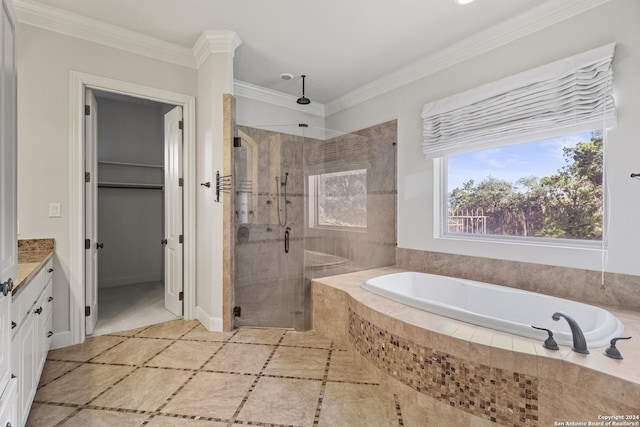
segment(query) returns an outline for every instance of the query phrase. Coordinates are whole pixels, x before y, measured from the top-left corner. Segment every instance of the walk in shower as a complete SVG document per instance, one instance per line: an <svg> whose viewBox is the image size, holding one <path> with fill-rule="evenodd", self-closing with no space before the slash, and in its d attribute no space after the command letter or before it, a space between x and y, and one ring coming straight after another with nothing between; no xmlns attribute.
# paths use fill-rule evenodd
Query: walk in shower
<svg viewBox="0 0 640 427"><path fill-rule="evenodd" d="M236 309L235 326L279 327L306 330L311 328L311 279L395 264L396 223L396 121L386 123L351 134L346 134L301 124L282 126L237 126L235 135L240 138L240 146L234 148L234 169L235 213L233 217L235 237L234 305Z"/></svg>

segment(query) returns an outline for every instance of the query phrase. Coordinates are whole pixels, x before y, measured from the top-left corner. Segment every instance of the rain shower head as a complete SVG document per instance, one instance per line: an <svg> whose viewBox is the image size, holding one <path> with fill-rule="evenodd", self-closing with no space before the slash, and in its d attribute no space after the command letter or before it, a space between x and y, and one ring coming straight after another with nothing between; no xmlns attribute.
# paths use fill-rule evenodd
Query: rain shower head
<svg viewBox="0 0 640 427"><path fill-rule="evenodd" d="M305 75L301 75L302 79L302 96L299 98L298 98L296 102L299 104L304 105L310 104L310 99L306 98L305 95L305 80L306 76Z"/></svg>

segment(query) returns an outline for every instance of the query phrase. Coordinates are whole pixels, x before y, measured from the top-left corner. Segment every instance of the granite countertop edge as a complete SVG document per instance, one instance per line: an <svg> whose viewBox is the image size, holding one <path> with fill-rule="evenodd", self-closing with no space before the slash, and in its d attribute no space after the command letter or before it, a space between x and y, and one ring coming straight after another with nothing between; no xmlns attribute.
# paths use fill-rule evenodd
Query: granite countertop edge
<svg viewBox="0 0 640 427"><path fill-rule="evenodd" d="M14 284L12 295L15 298L19 291L35 277L49 260L53 257L55 246L54 239L27 239L18 241L18 277Z"/></svg>

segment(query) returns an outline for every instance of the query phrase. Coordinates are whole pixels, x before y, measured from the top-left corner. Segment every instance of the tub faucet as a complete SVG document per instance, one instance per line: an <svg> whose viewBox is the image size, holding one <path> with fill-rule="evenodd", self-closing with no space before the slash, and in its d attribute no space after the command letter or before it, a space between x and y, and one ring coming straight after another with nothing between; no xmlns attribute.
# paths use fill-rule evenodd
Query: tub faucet
<svg viewBox="0 0 640 427"><path fill-rule="evenodd" d="M572 333L573 339L573 345L572 350L579 353L584 354L588 354L590 353L587 347L586 340L582 331L577 322L571 317L561 312L557 312L552 315L552 319L557 322L561 317L565 318L569 324Z"/></svg>

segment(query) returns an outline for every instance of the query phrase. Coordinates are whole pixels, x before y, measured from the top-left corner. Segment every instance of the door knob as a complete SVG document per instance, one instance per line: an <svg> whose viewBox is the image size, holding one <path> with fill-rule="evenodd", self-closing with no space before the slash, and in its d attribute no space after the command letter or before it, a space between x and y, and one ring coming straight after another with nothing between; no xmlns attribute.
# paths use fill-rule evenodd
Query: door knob
<svg viewBox="0 0 640 427"><path fill-rule="evenodd" d="M97 243L96 245L97 249L99 249L104 248L104 244L102 243Z"/></svg>
<svg viewBox="0 0 640 427"><path fill-rule="evenodd" d="M13 281L10 277L7 281L0 284L0 293L1 291L4 296L7 296L13 289L13 285L14 285Z"/></svg>
<svg viewBox="0 0 640 427"><path fill-rule="evenodd" d="M162 239L161 242L162 245L166 245L168 242L168 240L166 239Z"/></svg>
<svg viewBox="0 0 640 427"><path fill-rule="evenodd" d="M42 307L38 307L38 308L34 310L35 313L39 315L43 312L43 308Z"/></svg>
<svg viewBox="0 0 640 427"><path fill-rule="evenodd" d="M47 271L49 273L51 273L55 270L53 268L49 268Z"/></svg>

